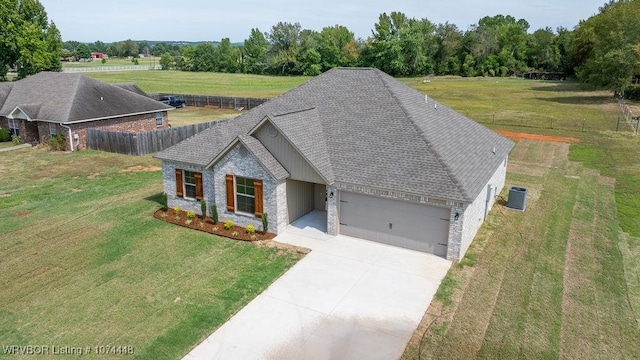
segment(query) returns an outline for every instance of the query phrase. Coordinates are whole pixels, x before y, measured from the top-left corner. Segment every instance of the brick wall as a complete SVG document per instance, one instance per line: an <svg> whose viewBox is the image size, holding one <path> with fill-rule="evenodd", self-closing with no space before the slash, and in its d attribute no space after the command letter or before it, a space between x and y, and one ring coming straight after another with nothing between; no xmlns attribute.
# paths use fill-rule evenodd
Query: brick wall
<svg viewBox="0 0 640 360"><path fill-rule="evenodd" d="M74 150L83 149L87 149L86 138L86 129L89 128L112 131L129 132L141 132L167 128L169 124L167 112L163 111L163 123L161 127L156 125L155 113L118 118L103 120L71 124L69 126L74 134L78 134L78 140L75 140L73 146Z"/></svg>
<svg viewBox="0 0 640 360"><path fill-rule="evenodd" d="M215 202L214 179L213 172L202 167L187 164L175 163L163 161L162 167L163 183L164 190L167 194L168 200L168 206L172 208L177 206L186 211L192 210L197 214L201 214L200 202L194 199L183 198L176 196L176 179L175 170L178 169L202 173L203 191L203 197L207 204L207 213L210 217L210 206Z"/></svg>
<svg viewBox="0 0 640 360"><path fill-rule="evenodd" d="M464 256L479 229L484 221L486 213L492 208L496 198L504 187L506 175L506 166L507 160L505 159L497 169L493 176L483 188L474 201L464 209L456 208L452 212L447 259L454 261L460 261ZM487 193L490 186L491 192L487 209ZM458 221L454 219L456 210L459 215Z"/></svg>
<svg viewBox="0 0 640 360"><path fill-rule="evenodd" d="M286 207L286 185L282 185L285 181L276 182L271 176L253 156L248 151L244 158L239 149L242 145L237 145L225 155L225 156L214 165L215 181L215 200L218 208L220 221L224 221L230 219L240 226L254 225L256 229L262 229L262 220L253 216L239 214L227 211L226 202L226 182L225 175L228 174L255 179L259 179L263 181L263 211L268 214L269 227L269 231L276 233L284 229L287 221L286 216L286 211L278 211L281 206Z"/></svg>

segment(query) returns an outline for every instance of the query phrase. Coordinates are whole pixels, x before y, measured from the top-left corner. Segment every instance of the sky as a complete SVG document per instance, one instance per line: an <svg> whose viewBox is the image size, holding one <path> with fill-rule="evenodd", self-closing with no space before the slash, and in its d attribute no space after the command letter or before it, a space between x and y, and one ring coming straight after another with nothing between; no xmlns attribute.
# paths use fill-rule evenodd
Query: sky
<svg viewBox="0 0 640 360"><path fill-rule="evenodd" d="M435 23L452 23L465 30L484 16L510 15L518 19L523 18L529 22L531 32L544 27L555 29L560 26L570 29L596 13L607 0L446 0L442 1L408 0L327 0L308 2L300 0L274 0L261 2L246 0L221 1L203 0L114 0L102 1L80 0L40 0L50 18L60 30L64 41L74 40L84 42L104 41L111 42L129 39L137 40L170 41L218 41L227 36L233 42L240 42L249 37L252 27L267 33L278 22L299 22L303 28L319 31L324 27L338 24L345 26L359 38L365 39L369 36L381 13L402 12L411 18L426 18Z"/></svg>

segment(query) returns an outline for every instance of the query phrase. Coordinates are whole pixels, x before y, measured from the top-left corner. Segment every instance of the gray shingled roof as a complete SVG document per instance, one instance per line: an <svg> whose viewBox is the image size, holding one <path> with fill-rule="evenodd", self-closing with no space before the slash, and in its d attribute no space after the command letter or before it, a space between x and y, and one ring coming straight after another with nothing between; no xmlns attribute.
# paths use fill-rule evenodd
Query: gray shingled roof
<svg viewBox="0 0 640 360"><path fill-rule="evenodd" d="M112 85L119 87L124 89L144 96L149 97L148 94L135 84L136 83L130 82L126 82L124 83L113 83Z"/></svg>
<svg viewBox="0 0 640 360"><path fill-rule="evenodd" d="M513 142L480 125L430 98L426 102L424 95L377 69L365 68L335 68L290 91L230 121L226 125L209 129L157 155L160 159L200 164L212 161L236 136L245 135L266 117L276 125L320 174L330 182L341 182L459 201L471 202L480 192L513 146Z"/></svg>
<svg viewBox="0 0 640 360"><path fill-rule="evenodd" d="M2 97L3 92L0 88L0 115L7 117L17 106L33 120L40 120L63 123L87 121L138 114L172 110L172 107L132 91L96 80L80 74L43 72L12 83L11 90Z"/></svg>

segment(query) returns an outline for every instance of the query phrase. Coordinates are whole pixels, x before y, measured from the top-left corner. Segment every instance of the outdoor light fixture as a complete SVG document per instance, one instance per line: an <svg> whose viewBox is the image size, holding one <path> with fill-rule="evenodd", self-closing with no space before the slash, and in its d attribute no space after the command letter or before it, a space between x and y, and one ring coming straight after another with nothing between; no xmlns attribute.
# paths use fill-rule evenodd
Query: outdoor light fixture
<svg viewBox="0 0 640 360"><path fill-rule="evenodd" d="M329 198L333 198L334 194L332 190L330 193L329 191Z"/></svg>
<svg viewBox="0 0 640 360"><path fill-rule="evenodd" d="M459 212L456 211L454 218L454 219L456 222L459 218Z"/></svg>

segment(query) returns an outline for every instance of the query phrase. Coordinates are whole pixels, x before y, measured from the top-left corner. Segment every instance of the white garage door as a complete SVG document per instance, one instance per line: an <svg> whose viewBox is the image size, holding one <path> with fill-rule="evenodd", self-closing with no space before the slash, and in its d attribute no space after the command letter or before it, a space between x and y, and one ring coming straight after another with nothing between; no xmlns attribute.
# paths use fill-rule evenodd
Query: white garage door
<svg viewBox="0 0 640 360"><path fill-rule="evenodd" d="M448 240L450 209L429 206L347 192L340 192L340 233L346 235L411 249L435 254L446 258Z"/></svg>

